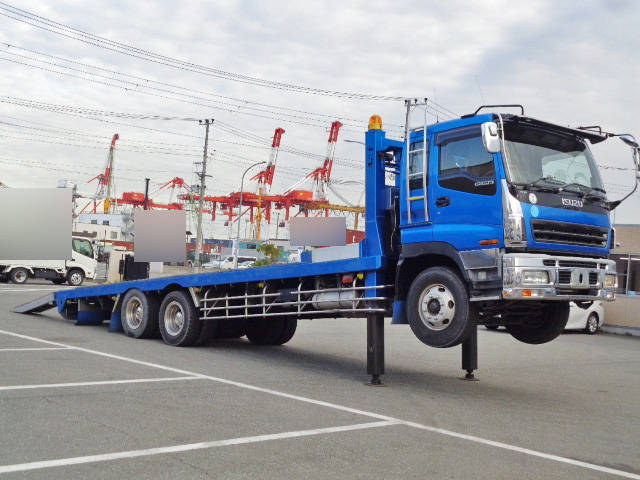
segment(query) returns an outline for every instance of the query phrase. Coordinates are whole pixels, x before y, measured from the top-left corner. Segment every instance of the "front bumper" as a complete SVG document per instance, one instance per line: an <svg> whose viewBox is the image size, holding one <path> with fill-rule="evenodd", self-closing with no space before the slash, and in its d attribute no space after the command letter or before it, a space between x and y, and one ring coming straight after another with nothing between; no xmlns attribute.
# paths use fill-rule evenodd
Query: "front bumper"
<svg viewBox="0 0 640 480"><path fill-rule="evenodd" d="M615 261L604 259L593 259L578 257L570 257L540 254L510 253L502 256L503 271L503 287L501 297L506 300L596 300L611 301L615 299L616 285L605 288L605 275L615 275L616 271ZM527 283L522 274L529 271L548 272L548 283Z"/></svg>

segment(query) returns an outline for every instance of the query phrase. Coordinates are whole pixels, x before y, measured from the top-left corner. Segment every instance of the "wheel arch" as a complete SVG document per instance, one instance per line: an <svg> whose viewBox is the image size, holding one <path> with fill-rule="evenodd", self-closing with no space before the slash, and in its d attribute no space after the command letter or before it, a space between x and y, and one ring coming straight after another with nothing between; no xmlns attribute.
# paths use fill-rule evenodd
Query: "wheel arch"
<svg viewBox="0 0 640 480"><path fill-rule="evenodd" d="M423 242L425 243L407 244L402 246L400 256L397 264L395 276L395 301L405 301L408 293L409 287L418 274L428 268L438 266L443 266L448 267L457 273L468 286L469 278L459 253L452 245L442 242Z"/></svg>

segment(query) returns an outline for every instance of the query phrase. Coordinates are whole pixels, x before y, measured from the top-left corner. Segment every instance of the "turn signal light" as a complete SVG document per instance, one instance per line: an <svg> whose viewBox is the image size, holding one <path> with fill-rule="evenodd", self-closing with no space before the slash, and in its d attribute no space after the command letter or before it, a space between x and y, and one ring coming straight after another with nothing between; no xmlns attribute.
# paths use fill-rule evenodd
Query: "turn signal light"
<svg viewBox="0 0 640 480"><path fill-rule="evenodd" d="M525 297L531 297L532 295L532 290L527 289L522 291L522 296Z"/></svg>
<svg viewBox="0 0 640 480"><path fill-rule="evenodd" d="M496 245L499 243L498 239L488 239L486 240L480 240L479 243L481 245Z"/></svg>

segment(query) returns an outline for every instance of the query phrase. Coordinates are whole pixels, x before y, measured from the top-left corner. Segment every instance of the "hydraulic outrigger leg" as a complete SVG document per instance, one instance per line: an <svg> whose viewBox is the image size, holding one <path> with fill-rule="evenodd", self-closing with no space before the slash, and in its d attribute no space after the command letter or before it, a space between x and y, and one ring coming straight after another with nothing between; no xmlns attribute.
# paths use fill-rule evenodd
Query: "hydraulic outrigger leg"
<svg viewBox="0 0 640 480"><path fill-rule="evenodd" d="M376 386L382 385L380 376L384 373L384 314L375 314L367 317L367 373L372 376L369 385Z"/></svg>
<svg viewBox="0 0 640 480"><path fill-rule="evenodd" d="M466 371L464 378L466 380L476 380L473 371L477 369L478 365L477 328L475 324L469 336L462 342L462 369Z"/></svg>

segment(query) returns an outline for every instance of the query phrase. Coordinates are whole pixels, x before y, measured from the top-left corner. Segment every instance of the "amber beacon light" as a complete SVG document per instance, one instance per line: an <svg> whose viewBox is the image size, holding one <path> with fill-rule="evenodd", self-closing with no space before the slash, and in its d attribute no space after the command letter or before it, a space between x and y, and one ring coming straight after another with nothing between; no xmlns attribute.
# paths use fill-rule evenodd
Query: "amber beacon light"
<svg viewBox="0 0 640 480"><path fill-rule="evenodd" d="M372 115L370 118L368 128L370 130L382 130L382 120L380 116L378 115Z"/></svg>

